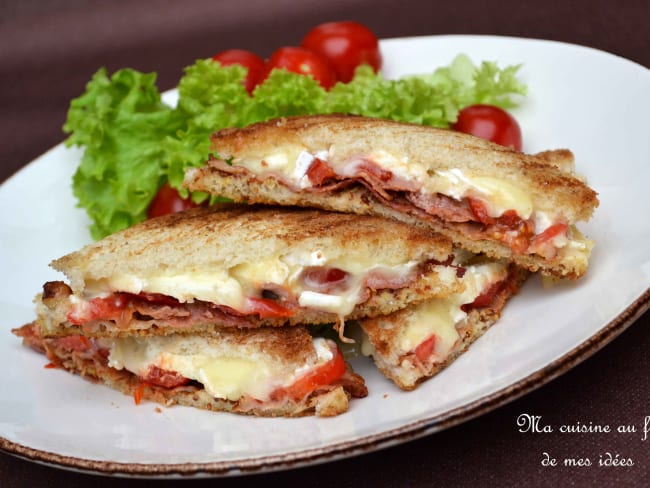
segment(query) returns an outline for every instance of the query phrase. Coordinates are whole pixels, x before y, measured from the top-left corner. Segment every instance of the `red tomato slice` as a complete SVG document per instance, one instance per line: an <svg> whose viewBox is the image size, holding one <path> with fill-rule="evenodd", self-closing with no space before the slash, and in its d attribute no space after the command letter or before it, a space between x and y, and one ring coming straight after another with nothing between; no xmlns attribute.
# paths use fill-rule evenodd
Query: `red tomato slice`
<svg viewBox="0 0 650 488"><path fill-rule="evenodd" d="M422 362L423 362L431 356L435 347L436 339L436 335L432 335L429 337L419 345L418 345L414 351L415 356Z"/></svg>
<svg viewBox="0 0 650 488"><path fill-rule="evenodd" d="M497 294L501 293L505 289L510 286L514 290L516 286L510 278L505 280L497 281L491 285L475 298L473 302L461 305L461 311L468 312L473 309L478 308L482 308L490 306L493 302Z"/></svg>
<svg viewBox="0 0 650 488"><path fill-rule="evenodd" d="M451 129L461 132L483 138L518 151L522 150L522 138L520 126L514 117L506 111L498 107L491 105L478 104L464 108L459 112L457 121L452 125Z"/></svg>
<svg viewBox="0 0 650 488"><path fill-rule="evenodd" d="M249 297L246 299L247 305L248 313L259 315L260 318L277 318L290 317L294 315L294 311L270 299L262 298Z"/></svg>
<svg viewBox="0 0 650 488"><path fill-rule="evenodd" d="M338 347L333 349L334 355L332 359L326 363L319 366L300 377L291 385L283 390L290 397L296 399L302 399L320 387L331 384L342 376L346 371L346 363Z"/></svg>
<svg viewBox="0 0 650 488"><path fill-rule="evenodd" d="M539 234L533 237L532 242L535 246L536 245L542 244L567 231L568 225L564 223L557 223L552 225Z"/></svg>
<svg viewBox="0 0 650 488"><path fill-rule="evenodd" d="M284 47L275 51L268 60L263 75L262 73L261 80L265 80L273 69L285 69L288 71L300 74L312 76L320 85L327 89L334 85L337 81L335 73L326 61L317 54L309 50L298 47Z"/></svg>
<svg viewBox="0 0 650 488"><path fill-rule="evenodd" d="M130 301L130 295L125 293L115 293L107 297L99 297L92 300L85 306L83 305L75 307L67 316L68 321L75 325L81 325L87 322L98 319L113 319L118 318L128 305Z"/></svg>
<svg viewBox="0 0 650 488"><path fill-rule="evenodd" d="M353 21L341 21L320 24L309 31L302 40L301 46L316 53L328 61L333 68L339 80L347 84L353 77L355 70L359 65L366 64L371 66L376 73L381 68L382 60L377 37L367 26Z"/></svg>
<svg viewBox="0 0 650 488"><path fill-rule="evenodd" d="M495 219L489 216L488 212L487 207L484 202L476 198L468 197L468 201L469 205L477 220L485 225L490 225L495 223Z"/></svg>
<svg viewBox="0 0 650 488"><path fill-rule="evenodd" d="M172 188L169 184L164 184L160 189L150 204L147 214L148 218L152 218L181 211L200 206L191 200L191 198L182 198L176 189Z"/></svg>
<svg viewBox="0 0 650 488"><path fill-rule="evenodd" d="M211 59L218 61L221 65L226 66L236 64L243 66L248 70L247 75L244 81L244 86L249 93L252 93L255 87L260 81L265 68L265 62L260 56L250 51L239 49L230 49L216 54Z"/></svg>
<svg viewBox="0 0 650 488"><path fill-rule="evenodd" d="M323 182L336 176L336 174L328 164L317 158L311 163L306 173L307 176L312 185L317 186L321 185Z"/></svg>

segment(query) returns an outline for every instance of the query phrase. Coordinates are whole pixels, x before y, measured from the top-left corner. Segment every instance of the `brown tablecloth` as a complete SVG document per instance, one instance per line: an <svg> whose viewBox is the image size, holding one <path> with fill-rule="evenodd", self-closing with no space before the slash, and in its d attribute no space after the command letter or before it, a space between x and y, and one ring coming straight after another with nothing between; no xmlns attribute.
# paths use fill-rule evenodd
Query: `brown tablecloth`
<svg viewBox="0 0 650 488"><path fill-rule="evenodd" d="M213 0L185 1L154 0L97 2L78 0L24 0L0 3L0 181L64 138L61 129L70 99L80 94L93 72L101 65L112 71L126 66L159 73L159 86L163 89L174 87L184 66L226 48L241 47L267 56L274 47L296 44L307 29L321 22L349 18L368 24L380 37L444 34L490 34L551 39L592 46L650 66L649 1L569 0L562 2L481 1L431 2L412 0L341 0L319 1ZM650 413L650 364L647 360L650 347L650 313L646 312L632 327L598 353L559 378L524 397L483 416L437 434L355 458L290 471L217 480L194 480L195 485L250 486L275 482L283 486L474 486L584 486L650 486L650 440L642 441L643 433L583 435L519 433L516 421L521 414L541 415L546 423L557 426L569 422L641 426ZM35 464L3 453L0 457L0 485L5 486L40 486L67 487L93 483L96 487L116 485L116 478L92 476ZM545 452L556 458L573 457L608 458L608 454L633 460L634 467L544 467L541 463ZM121 487L142 484L142 480L119 480ZM167 486L171 481L155 482Z"/></svg>

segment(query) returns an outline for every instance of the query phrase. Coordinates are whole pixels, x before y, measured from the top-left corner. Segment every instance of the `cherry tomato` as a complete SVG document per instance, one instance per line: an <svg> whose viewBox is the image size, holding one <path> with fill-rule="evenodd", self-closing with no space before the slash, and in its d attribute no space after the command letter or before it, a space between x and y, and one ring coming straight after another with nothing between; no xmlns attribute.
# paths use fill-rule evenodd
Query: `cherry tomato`
<svg viewBox="0 0 650 488"><path fill-rule="evenodd" d="M226 66L236 64L240 65L248 69L247 75L244 81L244 85L247 91L251 94L254 89L261 79L262 74L265 68L265 62L261 57L250 51L239 49L230 49L218 53L212 57L213 60L218 61L221 65Z"/></svg>
<svg viewBox="0 0 650 488"><path fill-rule="evenodd" d="M376 35L367 27L355 21L339 21L320 24L309 31L301 42L301 46L311 50L327 60L335 71L339 81L346 83L352 79L356 68L362 64L369 64L376 72L381 68L382 60Z"/></svg>
<svg viewBox="0 0 650 488"><path fill-rule="evenodd" d="M150 205L147 214L148 218L156 217L189 209L198 206L190 198L184 199L179 195L178 191L167 184L164 184L157 193Z"/></svg>
<svg viewBox="0 0 650 488"><path fill-rule="evenodd" d="M265 79L274 68L283 68L291 72L306 75L310 75L327 90L337 82L336 74L325 60L318 55L311 51L300 47L282 47L274 52L266 63L266 67L263 75L261 79Z"/></svg>
<svg viewBox="0 0 650 488"><path fill-rule="evenodd" d="M452 129L465 133L480 137L521 152L522 146L522 140L521 131L518 123L515 118L506 111L496 106L479 104L466 107L459 112L458 119L452 126Z"/></svg>

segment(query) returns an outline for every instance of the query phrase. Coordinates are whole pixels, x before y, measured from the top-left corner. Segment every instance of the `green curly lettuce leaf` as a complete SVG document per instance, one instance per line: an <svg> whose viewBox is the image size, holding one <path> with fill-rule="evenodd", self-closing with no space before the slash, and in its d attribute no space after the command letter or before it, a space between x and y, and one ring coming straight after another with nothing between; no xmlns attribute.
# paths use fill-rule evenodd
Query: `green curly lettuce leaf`
<svg viewBox="0 0 650 488"><path fill-rule="evenodd" d="M518 65L501 69L493 62L484 62L477 66L466 56L461 54L448 66L438 68L432 73L389 80L366 66L359 66L351 83L338 83L328 93L313 78L276 69L250 96L242 85L247 70L239 66L223 66L209 59L199 60L186 68L178 86L179 99L175 108L163 104L155 82L155 74L145 74L129 69L119 70L110 79L104 69L99 70L88 84L84 94L72 101L64 129L70 135L65 144L81 146L86 150L73 180L73 191L81 206L85 208L92 220L91 235L97 239L145 219L148 206L159 188L166 182L187 196L181 185L186 168L203 165L210 152L210 134L225 127L240 127L281 116L327 113L348 113L447 128L456 120L460 108L477 103L487 103L509 108L515 107L527 88L517 79ZM206 195L192 195L196 202L205 199Z"/></svg>

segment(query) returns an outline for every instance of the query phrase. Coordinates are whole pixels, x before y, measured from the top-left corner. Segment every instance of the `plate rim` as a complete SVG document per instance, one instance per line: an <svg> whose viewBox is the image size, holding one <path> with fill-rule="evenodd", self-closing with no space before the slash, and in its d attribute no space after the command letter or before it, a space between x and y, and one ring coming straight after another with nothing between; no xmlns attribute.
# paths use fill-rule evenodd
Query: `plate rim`
<svg viewBox="0 0 650 488"><path fill-rule="evenodd" d="M95 474L149 478L191 475L213 477L258 474L262 472L280 471L330 462L376 451L433 434L477 417L517 399L537 389L570 370L603 348L628 328L650 308L650 287L637 299L597 332L559 358L518 381L465 405L453 409L436 416L410 423L401 427L370 436L297 452L232 461L214 461L202 463L129 463L94 460L62 455L52 452L24 446L0 436L0 450L23 459L56 467L78 471L88 474Z"/></svg>
<svg viewBox="0 0 650 488"><path fill-rule="evenodd" d="M247 475L281 471L331 462L372 452L421 438L457 425L483 415L517 399L541 387L570 370L603 348L636 322L650 307L650 286L617 315L593 334L563 355L517 381L475 400L432 417L427 417L389 430L359 438L298 451L235 460L221 461L170 463L134 463L87 459L59 454L55 452L29 447L0 436L0 451L28 461L87 474L147 478L166 478L175 476L220 477ZM480 34L442 34L438 35L408 36L381 39L385 42L435 38L485 38L545 43L568 47L584 49L630 63L650 72L648 67L612 52L584 45L550 39ZM60 142L8 176L0 183L2 187L34 162L65 143Z"/></svg>

